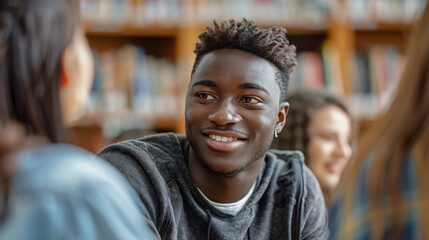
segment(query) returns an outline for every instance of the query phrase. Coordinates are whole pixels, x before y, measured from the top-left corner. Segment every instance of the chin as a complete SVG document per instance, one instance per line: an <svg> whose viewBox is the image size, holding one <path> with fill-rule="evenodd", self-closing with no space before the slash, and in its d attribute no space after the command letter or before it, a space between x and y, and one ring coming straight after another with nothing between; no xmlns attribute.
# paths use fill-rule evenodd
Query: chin
<svg viewBox="0 0 429 240"><path fill-rule="evenodd" d="M237 175L240 171L241 170L237 170L233 171L220 173L222 175L226 177L233 177Z"/></svg>
<svg viewBox="0 0 429 240"><path fill-rule="evenodd" d="M329 191L327 192L334 190L338 185L339 181L338 180L332 181L333 180L329 181L325 181L325 182L320 184L323 191Z"/></svg>
<svg viewBox="0 0 429 240"><path fill-rule="evenodd" d="M243 168L244 170L244 167L226 166L215 166L208 164L205 165L213 172L217 174L222 175L227 177L231 177L235 176L242 171Z"/></svg>

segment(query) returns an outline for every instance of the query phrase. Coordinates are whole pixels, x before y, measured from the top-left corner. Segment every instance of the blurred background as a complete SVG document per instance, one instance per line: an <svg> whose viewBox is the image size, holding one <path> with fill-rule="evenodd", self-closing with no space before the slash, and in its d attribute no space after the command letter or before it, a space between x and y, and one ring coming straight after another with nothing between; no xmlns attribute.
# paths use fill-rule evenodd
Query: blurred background
<svg viewBox="0 0 429 240"><path fill-rule="evenodd" d="M83 0L81 6L86 35L93 52L95 63L94 83L91 92L91 96L80 116L69 125L69 136L72 143L95 153L108 144L153 133L170 132L184 133L184 99L195 55L193 51L199 34L215 20L219 22L233 18L239 19L244 17L266 27L277 25L287 29L289 41L297 47L298 66L291 77L289 91L300 88L313 89L326 89L347 99L354 118L358 121L361 133L370 125L373 118L389 105L390 95L394 92L404 61L403 55L412 21L418 17L426 4L426 0Z"/></svg>

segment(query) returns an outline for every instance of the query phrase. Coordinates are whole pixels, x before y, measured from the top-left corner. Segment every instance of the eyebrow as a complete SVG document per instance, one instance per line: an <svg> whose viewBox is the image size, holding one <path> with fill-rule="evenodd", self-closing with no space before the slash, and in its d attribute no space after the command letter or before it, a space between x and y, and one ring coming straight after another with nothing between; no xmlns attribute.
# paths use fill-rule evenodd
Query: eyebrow
<svg viewBox="0 0 429 240"><path fill-rule="evenodd" d="M254 83L241 83L238 88L241 89L257 89L265 92L268 94L269 94L268 90L262 86L258 84ZM192 87L198 86L199 85L211 87L217 87L217 83L211 80L202 80L193 84Z"/></svg>
<svg viewBox="0 0 429 240"><path fill-rule="evenodd" d="M206 86L211 87L217 87L217 85L214 81L208 80L203 80L199 81L193 84L192 87L194 87L198 85Z"/></svg>
<svg viewBox="0 0 429 240"><path fill-rule="evenodd" d="M252 83L242 83L244 84L240 84L239 87L241 89L256 89L261 90L267 93L268 94L269 94L268 90L262 86L258 84Z"/></svg>

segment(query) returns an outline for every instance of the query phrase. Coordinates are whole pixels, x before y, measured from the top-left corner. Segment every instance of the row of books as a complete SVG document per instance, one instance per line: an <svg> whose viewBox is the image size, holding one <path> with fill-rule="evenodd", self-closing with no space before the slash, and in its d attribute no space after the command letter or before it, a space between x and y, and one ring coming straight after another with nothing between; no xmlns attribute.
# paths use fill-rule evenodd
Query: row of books
<svg viewBox="0 0 429 240"><path fill-rule="evenodd" d="M168 60L147 55L142 47L131 45L125 45L119 49L114 49L100 53L94 50L95 68L94 81L90 96L89 109L93 112L101 111L104 112L109 112L114 114L125 110L129 113L149 119L176 117L181 114L182 96L176 72L176 65Z"/></svg>
<svg viewBox="0 0 429 240"><path fill-rule="evenodd" d="M404 57L395 47L389 46L372 46L370 49L358 51L355 54L351 75L351 90L350 103L351 107L358 116L368 118L372 118L378 113L386 109L397 86L402 70L404 63Z"/></svg>
<svg viewBox="0 0 429 240"><path fill-rule="evenodd" d="M340 66L340 58L338 50L327 40L322 46L321 51L309 51L299 52L297 55L297 66L295 70L291 75L290 80L289 89L293 90L298 89L309 89L316 90L325 89L344 97L345 93L344 81L342 77Z"/></svg>
<svg viewBox="0 0 429 240"><path fill-rule="evenodd" d="M223 20L247 18L255 21L262 25L282 24L293 25L298 25L310 28L318 28L325 27L328 14L329 0L236 0L232 1L216 0L82 0L82 17L97 28L107 27L110 29L115 26L130 25L140 27L155 25L173 26L195 24L202 24L206 25L214 20L222 21Z"/></svg>
<svg viewBox="0 0 429 240"><path fill-rule="evenodd" d="M94 51L95 66L94 82L91 93L89 108L94 112L100 111L109 112L114 114L125 109L135 115L142 116L146 119L167 118L173 118L183 113L183 87L177 73L176 65L165 59L159 59L146 54L143 48L131 45L126 45L118 49L114 49L101 53ZM390 98L396 87L403 65L403 56L396 48L389 46L374 46L369 49L356 52L354 58L351 62L350 90L351 94L347 95L352 111L358 117L371 118L389 105ZM297 54L298 66L291 76L289 87L290 91L302 88L309 89L325 89L339 95L345 96L345 90L339 66L339 57L334 48L330 47L329 43L325 43L320 52L301 52Z"/></svg>
<svg viewBox="0 0 429 240"><path fill-rule="evenodd" d="M357 27L361 27L365 28L370 27L375 23L381 22L390 23L408 23L415 19L421 12L426 4L426 0L346 0L345 5L347 15L355 25Z"/></svg>
<svg viewBox="0 0 429 240"><path fill-rule="evenodd" d="M354 54L354 59L351 60L350 93L347 97L352 111L357 117L371 118L384 109L389 105L391 97L395 89L402 70L403 60L402 54L395 48L391 46L374 46L369 49L358 51ZM339 59L338 53L335 52L335 48L330 48L329 43L325 43L320 52L302 52L297 54L298 65L290 80L290 90L301 89L325 89L341 96L345 96L345 87L341 78Z"/></svg>
<svg viewBox="0 0 429 240"><path fill-rule="evenodd" d="M406 23L412 20L424 7L426 0L345 0L343 5L339 4L340 0L236 0L232 1L218 0L82 0L82 13L85 20L98 29L104 27L108 29L125 25L130 25L138 27L142 27L154 25L175 26L183 24L195 24L206 25L215 19L220 21L235 18L246 18L251 19L263 25L279 24L304 28L326 28L326 23L330 14L334 17L340 13L345 15L355 23L357 27L362 27L366 28L378 22L399 23Z"/></svg>

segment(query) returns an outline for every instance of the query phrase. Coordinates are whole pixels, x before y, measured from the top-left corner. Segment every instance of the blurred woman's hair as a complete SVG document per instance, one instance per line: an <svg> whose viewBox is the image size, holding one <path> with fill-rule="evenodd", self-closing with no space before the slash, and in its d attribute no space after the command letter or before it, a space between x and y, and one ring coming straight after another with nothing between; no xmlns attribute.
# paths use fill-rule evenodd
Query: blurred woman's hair
<svg viewBox="0 0 429 240"><path fill-rule="evenodd" d="M23 125L19 124L15 122L9 122L5 124L0 122L0 192L0 224L5 218L7 213L8 199L11 177L15 170L17 157L18 154L27 149L40 146L46 143L47 139L43 137L39 136L30 136L26 135Z"/></svg>
<svg viewBox="0 0 429 240"><path fill-rule="evenodd" d="M47 142L63 142L67 140L61 112L59 95L63 53L72 40L79 20L79 0L0 0L0 7L0 197L0 218L5 217L7 206L7 199L10 178L14 170L17 153L27 148L36 146Z"/></svg>
<svg viewBox="0 0 429 240"><path fill-rule="evenodd" d="M345 193L345 212L350 213L352 203L355 199L353 186L357 186L360 172L366 162L365 159L370 155L372 159L365 184L365 188L369 195L371 211L384 207L383 212L388 212L392 214L391 218L376 217L368 224L372 227L374 236L370 239L380 239L388 225L391 230L399 232L391 236L400 236L400 232L404 227L402 222L403 218L402 209L407 204L402 197L400 177L401 168L406 160L406 155L412 151L416 153L417 175L420 198L424 200L426 210L420 213L425 223L421 223L427 232L429 224L429 144L429 37L429 5L427 5L419 22L415 25L408 43L406 64L399 83L397 87L397 91L392 103L388 110L377 118L358 142L359 149L354 160L346 170L341 188ZM386 206L382 203L387 201L391 204ZM373 214L383 214L379 211L374 211Z"/></svg>
<svg viewBox="0 0 429 240"><path fill-rule="evenodd" d="M0 6L0 122L4 123L14 121L23 125L27 135L38 135L46 137L53 142L63 142L67 139L63 123L59 97L62 57L67 46L71 43L79 17L79 1L73 0L1 0Z"/></svg>
<svg viewBox="0 0 429 240"><path fill-rule="evenodd" d="M307 149L311 134L310 131L309 126L313 117L314 112L326 106L335 106L344 111L351 120L352 120L350 113L344 101L339 97L331 93L324 91L303 90L299 90L289 94L286 98L286 102L290 102L289 110L287 115L286 124L278 138L274 139L273 143L271 148L283 150L299 150L303 152L306 160L308 156Z"/></svg>

